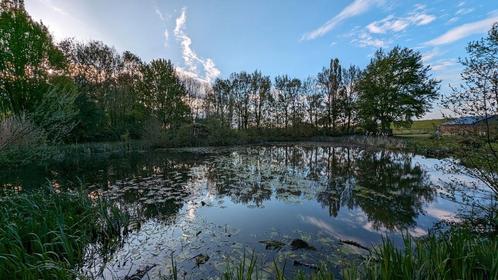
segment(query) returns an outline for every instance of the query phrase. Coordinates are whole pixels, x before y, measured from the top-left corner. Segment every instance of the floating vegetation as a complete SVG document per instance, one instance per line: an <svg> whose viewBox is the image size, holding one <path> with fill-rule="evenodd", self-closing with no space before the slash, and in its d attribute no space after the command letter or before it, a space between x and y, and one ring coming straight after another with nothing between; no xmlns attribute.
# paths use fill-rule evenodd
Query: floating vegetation
<svg viewBox="0 0 498 280"><path fill-rule="evenodd" d="M283 248L286 244L282 242L274 240L263 240L258 242L261 243L265 245L265 249L268 250L279 250Z"/></svg>

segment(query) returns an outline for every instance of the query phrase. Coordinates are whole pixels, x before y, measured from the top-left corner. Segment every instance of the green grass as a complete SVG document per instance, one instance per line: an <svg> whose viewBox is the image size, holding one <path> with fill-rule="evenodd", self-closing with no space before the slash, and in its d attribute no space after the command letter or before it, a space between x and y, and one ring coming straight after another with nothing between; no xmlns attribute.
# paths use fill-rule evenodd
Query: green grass
<svg viewBox="0 0 498 280"><path fill-rule="evenodd" d="M393 127L393 131L394 135L400 135L398 136L407 135L411 135L424 136L433 134L435 132L435 128L447 120L443 119L432 119L430 120L422 120L414 121L414 122L410 128L399 128Z"/></svg>
<svg viewBox="0 0 498 280"><path fill-rule="evenodd" d="M405 238L404 249L399 249L386 239L383 244L375 250L368 260L361 267L350 269L348 273L356 274L361 279L449 279L498 279L498 244L496 236L483 236L464 229L454 229L438 236L433 235L420 239Z"/></svg>
<svg viewBox="0 0 498 280"><path fill-rule="evenodd" d="M404 237L404 248L396 248L391 241L385 239L382 245L374 249L368 258L362 264L352 264L342 272L342 278L347 280L370 279L408 279L419 280L484 279L498 279L498 241L496 235L484 235L462 228L457 227L438 235L432 234L417 240L411 237ZM226 270L220 279L227 280L237 280L262 279L262 273L257 267L254 255L250 258L243 258L237 266L226 265ZM275 263L273 279L282 280L330 280L334 279L334 275L326 269L326 265L322 265L318 271L310 274L299 272L293 276L285 277L285 267Z"/></svg>
<svg viewBox="0 0 498 280"><path fill-rule="evenodd" d="M4 194L0 197L0 267L0 279L75 279L78 275L77 268L82 263L87 245L96 241L101 249L99 254L104 254L106 250L114 246L121 237L123 225L127 224L127 216L105 201L92 201L84 193L57 192L45 190L28 193L19 193L11 192Z"/></svg>

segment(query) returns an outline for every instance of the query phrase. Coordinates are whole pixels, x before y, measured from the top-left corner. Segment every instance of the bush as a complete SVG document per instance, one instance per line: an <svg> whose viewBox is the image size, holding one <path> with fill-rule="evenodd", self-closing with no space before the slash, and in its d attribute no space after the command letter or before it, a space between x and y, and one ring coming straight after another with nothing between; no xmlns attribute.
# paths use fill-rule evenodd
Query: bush
<svg viewBox="0 0 498 280"><path fill-rule="evenodd" d="M0 122L0 152L6 150L15 146L23 146L36 145L43 144L46 139L46 135L43 130L38 127L23 114L19 116L11 116L7 118Z"/></svg>

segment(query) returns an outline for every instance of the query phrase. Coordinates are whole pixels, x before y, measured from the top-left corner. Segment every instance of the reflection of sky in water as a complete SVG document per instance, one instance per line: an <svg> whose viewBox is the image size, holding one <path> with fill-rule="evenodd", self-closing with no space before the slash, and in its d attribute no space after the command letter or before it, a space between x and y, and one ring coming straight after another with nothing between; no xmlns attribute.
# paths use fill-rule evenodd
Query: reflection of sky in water
<svg viewBox="0 0 498 280"><path fill-rule="evenodd" d="M187 279L195 279L223 269L228 259L239 259L244 253L244 248L256 251L263 266L270 267L274 259L303 260L312 264L324 260L334 264L332 269L338 269L340 259L355 258L366 251L340 242L349 239L369 247L377 245L385 235L401 246L401 232L407 232L414 236L422 236L441 219L454 220L458 209L461 205L448 199L445 185L455 180L468 185L476 183L472 177L450 172L448 161L388 152L375 152L349 148L307 145L295 146L242 147L205 156L193 155L173 155L161 152L132 158L89 163L79 162L76 168L56 170L45 176L65 184L71 180L67 174L75 174L79 180L93 185L95 192L114 199L131 212L135 229L126 238L123 245L108 261L103 272L98 272L100 258L95 258L96 265L89 264L85 271L110 278L122 278L137 271L150 269L151 277L169 273L172 253L181 270L188 271ZM258 241L275 240L288 244L295 238L304 239L317 249L316 251L293 251L286 245L279 251L269 251ZM210 255L207 263L196 266L194 257L199 254ZM483 194L479 188L467 192ZM458 191L454 197L460 201ZM58 177L52 174L66 174ZM7 180L4 184L15 182Z"/></svg>

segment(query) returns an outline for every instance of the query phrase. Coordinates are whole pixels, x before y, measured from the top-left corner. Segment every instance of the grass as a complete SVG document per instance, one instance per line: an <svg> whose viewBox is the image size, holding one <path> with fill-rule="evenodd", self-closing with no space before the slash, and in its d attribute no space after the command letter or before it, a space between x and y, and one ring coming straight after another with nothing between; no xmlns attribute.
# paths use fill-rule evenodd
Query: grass
<svg viewBox="0 0 498 280"><path fill-rule="evenodd" d="M467 228L453 225L451 229L444 232L432 233L425 237L416 239L408 236L404 236L404 248L396 248L390 240L385 239L381 245L373 250L362 264L351 264L342 271L342 278L347 280L370 279L411 279L415 280L485 279L498 279L498 241L495 233L474 232ZM257 265L256 258L253 253L250 258L245 257L236 265L226 264L224 273L218 279L227 280L240 280L263 279L261 270ZM279 265L275 261L273 279L280 280L330 280L335 279L333 274L326 269L326 265L322 265L320 269L310 274L302 272L289 276L285 276L285 265ZM168 279L178 279L176 266L173 261L174 267L174 274Z"/></svg>
<svg viewBox="0 0 498 280"><path fill-rule="evenodd" d="M394 135L403 136L403 135L418 136L427 136L432 134L435 132L435 128L447 120L444 119L433 119L429 120L422 120L414 121L414 122L410 128L401 128L393 127L393 131Z"/></svg>
<svg viewBox="0 0 498 280"><path fill-rule="evenodd" d="M0 279L75 279L78 275L78 266L82 263L85 256L85 249L91 242L97 242L101 250L98 254L104 254L106 250L114 246L123 234L121 230L127 222L127 216L107 202L103 201L92 201L85 193L57 192L46 190L27 193L19 193L11 192L4 194L0 197L0 249Z"/></svg>
<svg viewBox="0 0 498 280"><path fill-rule="evenodd" d="M451 230L438 236L432 234L421 239L416 239L405 237L404 249L397 249L389 240L385 240L382 245L375 250L370 257L362 266L346 271L346 275L355 275L362 279L470 279L498 279L498 244L496 236L484 236L461 228Z"/></svg>

